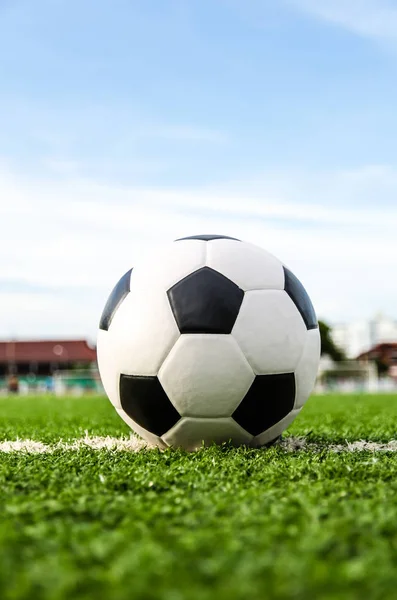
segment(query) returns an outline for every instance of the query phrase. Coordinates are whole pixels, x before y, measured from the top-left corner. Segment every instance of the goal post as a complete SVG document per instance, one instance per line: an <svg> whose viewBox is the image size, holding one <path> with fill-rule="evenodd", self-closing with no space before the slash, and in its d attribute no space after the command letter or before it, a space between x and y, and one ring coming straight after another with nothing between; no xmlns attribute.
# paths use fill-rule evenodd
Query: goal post
<svg viewBox="0 0 397 600"><path fill-rule="evenodd" d="M336 362L320 365L315 391L319 393L330 391L351 393L352 392L376 392L380 391L380 384L375 364L371 363L363 363L351 360L347 361Z"/></svg>

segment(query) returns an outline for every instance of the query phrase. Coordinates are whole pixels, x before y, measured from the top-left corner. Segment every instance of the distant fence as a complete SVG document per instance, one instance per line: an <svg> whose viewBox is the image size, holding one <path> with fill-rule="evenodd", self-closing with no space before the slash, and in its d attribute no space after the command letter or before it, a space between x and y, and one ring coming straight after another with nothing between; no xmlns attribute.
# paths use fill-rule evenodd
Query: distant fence
<svg viewBox="0 0 397 600"><path fill-rule="evenodd" d="M382 377L378 377L376 367L374 363L363 363L355 361L346 361L330 364L320 367L315 388L316 393L325 393L329 392L344 393L380 393L397 392L397 379L388 376Z"/></svg>
<svg viewBox="0 0 397 600"><path fill-rule="evenodd" d="M31 374L18 376L19 388L18 392L20 395L37 394L54 394L58 396L67 395L74 395L78 396L86 394L99 394L104 393L103 387L98 372L94 370L74 370L72 371L59 371L50 376L43 376ZM0 379L0 395L8 395L7 378L4 377Z"/></svg>

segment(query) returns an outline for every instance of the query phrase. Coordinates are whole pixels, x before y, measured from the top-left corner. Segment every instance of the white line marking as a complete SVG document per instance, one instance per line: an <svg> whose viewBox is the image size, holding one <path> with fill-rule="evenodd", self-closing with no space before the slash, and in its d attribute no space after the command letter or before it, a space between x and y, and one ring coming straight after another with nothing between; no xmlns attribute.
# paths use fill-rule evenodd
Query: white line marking
<svg viewBox="0 0 397 600"><path fill-rule="evenodd" d="M347 441L343 444L320 444L313 442L311 442L304 438L294 437L287 437L280 442L280 445L287 451L291 452L305 450L319 452L324 450L336 453L343 452L359 452L363 451L378 452L397 452L397 440L391 440L386 443L366 441L367 440L359 440L352 442Z"/></svg>
<svg viewBox="0 0 397 600"><path fill-rule="evenodd" d="M29 440L18 440L14 441L6 441L0 443L0 451L5 453L16 452L43 453L47 452L49 447L42 443L37 441Z"/></svg>
<svg viewBox="0 0 397 600"><path fill-rule="evenodd" d="M85 437L73 440L68 442L61 440L53 444L46 444L42 442L28 439L20 439L0 442L0 453L27 453L31 454L52 453L58 450L69 451L78 451L88 447L94 450L106 450L116 452L126 451L137 452L145 448L149 449L154 447L137 437L132 435L128 438L89 436L87 431ZM362 440L340 444L321 445L298 437L286 437L280 442L280 446L287 452L312 451L317 452L326 451L338 453L343 452L359 452L363 451L378 452L397 452L397 440L391 440L386 443L373 442Z"/></svg>
<svg viewBox="0 0 397 600"><path fill-rule="evenodd" d="M136 452L144 448L150 448L151 446L137 437L123 438L103 437L95 436L91 437L87 435L83 438L77 439L70 442L66 442L61 440L53 444L45 444L41 442L28 439L22 440L8 441L0 442L0 452L6 453L21 452L36 454L45 453L51 453L57 450L72 451L78 451L87 448L98 450L105 449L111 451L127 451Z"/></svg>

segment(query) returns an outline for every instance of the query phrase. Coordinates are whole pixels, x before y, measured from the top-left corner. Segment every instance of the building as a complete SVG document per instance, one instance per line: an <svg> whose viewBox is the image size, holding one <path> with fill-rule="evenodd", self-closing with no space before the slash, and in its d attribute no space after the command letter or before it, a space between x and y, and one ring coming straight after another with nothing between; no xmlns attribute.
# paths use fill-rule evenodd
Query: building
<svg viewBox="0 0 397 600"><path fill-rule="evenodd" d="M96 362L96 350L85 340L48 340L44 341L6 341L0 342L0 378L11 374L22 375L48 376L58 371L76 368L85 368L93 366Z"/></svg>
<svg viewBox="0 0 397 600"><path fill-rule="evenodd" d="M382 343L376 345L366 352L360 354L356 359L362 363L372 362L377 364L379 368L379 374L388 375L397 381L397 342L393 343Z"/></svg>
<svg viewBox="0 0 397 600"><path fill-rule="evenodd" d="M347 357L352 358L362 354L380 344L397 342L397 321L380 313L370 320L365 320L348 323L334 325L332 331L332 337L336 345L345 351Z"/></svg>

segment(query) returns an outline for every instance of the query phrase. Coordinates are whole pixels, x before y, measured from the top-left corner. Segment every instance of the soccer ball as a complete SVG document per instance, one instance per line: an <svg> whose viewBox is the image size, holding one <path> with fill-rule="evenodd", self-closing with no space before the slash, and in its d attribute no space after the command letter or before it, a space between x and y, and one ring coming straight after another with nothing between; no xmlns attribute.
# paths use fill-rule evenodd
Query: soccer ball
<svg viewBox="0 0 397 600"><path fill-rule="evenodd" d="M314 386L320 355L320 339L317 318L308 294L296 276L274 256L257 246L224 236L200 235L176 240L150 259L127 272L119 281L111 293L100 320L97 348L99 370L106 393L121 417L139 435L149 442L160 447L175 446L193 450L205 444L228 442L259 447L274 442L299 413Z"/></svg>

